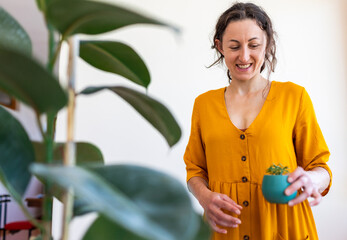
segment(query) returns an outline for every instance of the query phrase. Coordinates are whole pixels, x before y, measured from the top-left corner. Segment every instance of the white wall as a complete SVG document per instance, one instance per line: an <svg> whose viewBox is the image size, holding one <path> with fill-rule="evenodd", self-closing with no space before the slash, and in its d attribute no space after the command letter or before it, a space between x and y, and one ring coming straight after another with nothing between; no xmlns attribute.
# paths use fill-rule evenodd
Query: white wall
<svg viewBox="0 0 347 240"><path fill-rule="evenodd" d="M166 104L176 117L182 128L183 134L181 141L170 150L163 138L127 104L115 95L105 92L89 97L79 97L77 104L77 120L76 139L93 142L101 148L108 164L115 163L134 163L159 169L177 177L185 185L185 168L182 158L189 135L191 114L194 98L199 94L208 90L227 85L224 69L220 67L206 68L214 59L214 53L210 48L214 25L218 16L233 2L224 0L179 0L171 1L149 0L114 0L113 2L137 9L149 15L178 26L182 31L181 35L176 35L171 31L162 27L142 26L132 26L100 37L104 39L120 40L128 43L144 58L151 72L152 80L149 89L149 94ZM275 29L278 33L278 66L275 74L271 75L271 80L282 81L291 81L306 87L313 101L319 122L331 152L330 165L334 175L332 190L321 204L313 209L320 239L324 240L335 239L346 239L347 229L343 227L347 209L344 203L347 193L345 185L347 178L344 172L346 165L344 158L347 154L347 128L345 124L347 119L346 97L347 83L345 66L347 61L347 31L345 27L347 5L344 0L260 0L255 2L263 6L273 20ZM80 60L77 67L78 73L77 80L78 90L90 85L117 84L126 85L143 90L121 78L107 73L100 72ZM31 19L34 14L21 9L25 7L24 2L34 3L34 1L11 0L18 3L14 11L20 11L21 18ZM82 218L72 222L76 227L72 227L71 239L80 239L83 231L77 231L86 219ZM65 116L63 111L58 123L57 137L62 140L65 136L64 127ZM22 23L26 29L38 26L27 20ZM36 46L40 46L39 39L35 39ZM201 210L195 200L196 209ZM1 6L6 0L0 0ZM35 38L35 33L30 34Z"/></svg>

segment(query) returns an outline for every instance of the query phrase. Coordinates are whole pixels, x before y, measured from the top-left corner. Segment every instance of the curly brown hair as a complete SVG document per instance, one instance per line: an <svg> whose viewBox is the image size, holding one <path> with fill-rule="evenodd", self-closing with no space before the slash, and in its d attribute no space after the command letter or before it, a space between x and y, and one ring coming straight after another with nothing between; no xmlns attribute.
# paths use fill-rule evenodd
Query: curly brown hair
<svg viewBox="0 0 347 240"><path fill-rule="evenodd" d="M230 22L234 21L238 21L246 19L251 19L255 20L258 26L266 33L267 41L265 53L265 59L260 71L261 73L266 67L269 69L269 73L274 72L277 61L276 54L276 45L275 38L276 34L273 29L271 20L264 10L260 7L252 3L238 3L240 2L234 4L221 15L217 22L215 29L215 33L213 38L213 42L212 49L215 49L217 53L218 59L209 66L210 67L223 62L224 57L218 50L216 43L217 38L222 43L222 38L224 34L225 30ZM228 77L231 81L230 75L228 70Z"/></svg>

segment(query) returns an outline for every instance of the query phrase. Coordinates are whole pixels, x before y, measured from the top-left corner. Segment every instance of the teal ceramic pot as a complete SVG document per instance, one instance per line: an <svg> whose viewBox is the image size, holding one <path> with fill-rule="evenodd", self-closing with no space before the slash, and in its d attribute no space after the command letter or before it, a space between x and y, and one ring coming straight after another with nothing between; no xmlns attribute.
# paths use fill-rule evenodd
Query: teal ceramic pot
<svg viewBox="0 0 347 240"><path fill-rule="evenodd" d="M263 195L268 202L272 203L285 204L296 197L297 193L298 192L296 192L289 196L285 195L284 191L290 184L287 180L288 176L286 175L264 175L262 185L262 191Z"/></svg>

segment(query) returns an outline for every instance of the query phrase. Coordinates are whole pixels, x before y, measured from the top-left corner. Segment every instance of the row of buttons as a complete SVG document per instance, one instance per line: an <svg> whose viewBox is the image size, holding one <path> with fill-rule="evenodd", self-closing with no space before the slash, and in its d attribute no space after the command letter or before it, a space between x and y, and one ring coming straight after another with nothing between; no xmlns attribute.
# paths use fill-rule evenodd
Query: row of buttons
<svg viewBox="0 0 347 240"><path fill-rule="evenodd" d="M242 177L242 182L247 182L248 181L247 177ZM243 134L241 134L240 137L243 141L245 139L245 135ZM246 161L247 157L246 159L246 156L242 156L241 159L242 161Z"/></svg>
<svg viewBox="0 0 347 240"><path fill-rule="evenodd" d="M249 202L248 201L244 201L243 204L246 208L249 204ZM248 235L244 235L243 239L245 240L249 240L250 239ZM247 177L242 177L242 182L246 182L248 181ZM243 134L241 134L240 137L241 140L244 140L245 139L245 135ZM242 156L241 159L242 161L246 161L247 157L246 159L246 156Z"/></svg>

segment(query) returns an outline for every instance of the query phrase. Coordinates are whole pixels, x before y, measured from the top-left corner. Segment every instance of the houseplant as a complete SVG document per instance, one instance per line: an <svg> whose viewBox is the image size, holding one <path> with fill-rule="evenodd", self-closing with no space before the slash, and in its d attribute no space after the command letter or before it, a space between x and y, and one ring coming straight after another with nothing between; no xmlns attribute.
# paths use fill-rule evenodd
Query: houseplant
<svg viewBox="0 0 347 240"><path fill-rule="evenodd" d="M209 232L199 216L194 212L185 188L170 176L150 169L131 165L102 165L102 155L97 147L89 143L76 143L73 136L75 104L75 98L81 95L87 95L104 90L109 90L124 99L162 134L171 147L179 140L181 133L178 124L165 106L142 92L120 86L110 86L90 87L78 93L74 87L74 59L77 54L92 66L119 75L145 88L150 84L150 75L144 62L132 48L123 43L111 41L79 41L73 36L77 34L100 34L138 23L162 26L176 29L170 25L114 5L84 0L37 0L37 5L44 17L49 34L49 59L46 66L39 64L31 55L31 41L25 31L4 9L0 9L1 29L4 31L0 38L0 89L32 108L36 115L43 142L31 142L26 132L19 122L4 109L0 107L0 179L11 195L22 207L27 216L41 229L42 235L38 239L51 239L52 203L53 196L62 200L64 205L64 215L62 239L68 239L69 223L73 217L90 212L97 212L99 216L88 230L83 239L111 239L116 236L125 237L129 239L208 239ZM22 196L33 173L45 183L44 213L42 223L32 219L22 203ZM61 51L61 47L64 42L69 44L69 67L68 88L63 88L53 70ZM54 132L57 113L66 106L68 110L68 140L64 143L55 143ZM62 144L64 144L64 154L59 153Z"/></svg>
<svg viewBox="0 0 347 240"><path fill-rule="evenodd" d="M275 165L277 164L272 164L266 171L267 175L264 175L262 183L262 192L265 198L268 202L273 203L284 204L295 198L297 193L296 192L288 196L284 193L285 190L290 184L287 179L288 179L288 175L285 174L289 173L288 168L288 167L281 164Z"/></svg>

